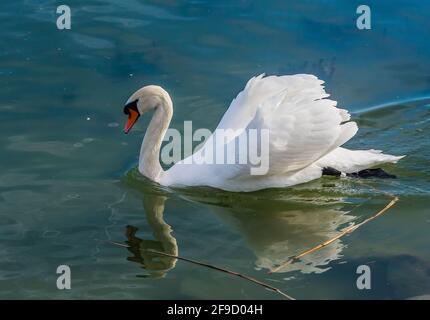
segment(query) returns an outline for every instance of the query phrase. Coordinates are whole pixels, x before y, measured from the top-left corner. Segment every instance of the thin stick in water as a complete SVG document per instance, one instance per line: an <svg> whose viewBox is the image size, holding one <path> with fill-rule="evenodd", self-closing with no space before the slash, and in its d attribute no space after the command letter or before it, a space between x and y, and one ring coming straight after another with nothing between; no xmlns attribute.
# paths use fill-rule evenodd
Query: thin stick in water
<svg viewBox="0 0 430 320"><path fill-rule="evenodd" d="M390 195L394 198L382 209L372 216L366 219L357 225L353 225L344 229L341 233L330 239L318 245L299 254L292 257L286 261L268 272L270 274L278 271L288 265L296 261L304 256L314 252L323 248L327 246L347 234L351 233L363 225L383 214L389 209L393 206L399 201L398 197Z"/></svg>
<svg viewBox="0 0 430 320"><path fill-rule="evenodd" d="M254 278L225 268L194 260L162 252L150 249L145 251L149 252L154 253L159 255L171 257L197 265L203 266L208 268L226 273L232 275L242 278L249 281L266 288L277 293L281 295L285 298L289 300L296 300L296 299L287 294L283 292L279 289L263 282ZM129 246L121 243L109 241L109 243L119 246L128 248Z"/></svg>

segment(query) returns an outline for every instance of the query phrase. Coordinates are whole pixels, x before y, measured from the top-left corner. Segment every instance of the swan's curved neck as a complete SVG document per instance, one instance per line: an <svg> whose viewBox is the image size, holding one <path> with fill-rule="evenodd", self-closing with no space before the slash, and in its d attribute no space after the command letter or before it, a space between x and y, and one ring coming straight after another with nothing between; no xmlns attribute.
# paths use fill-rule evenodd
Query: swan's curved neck
<svg viewBox="0 0 430 320"><path fill-rule="evenodd" d="M165 134L169 126L173 112L173 105L170 97L168 93L160 88L160 91L156 93L161 103L156 107L153 115L144 137L141 148L139 160L139 170L143 175L156 182L159 182L164 172L160 164L159 158L161 145Z"/></svg>

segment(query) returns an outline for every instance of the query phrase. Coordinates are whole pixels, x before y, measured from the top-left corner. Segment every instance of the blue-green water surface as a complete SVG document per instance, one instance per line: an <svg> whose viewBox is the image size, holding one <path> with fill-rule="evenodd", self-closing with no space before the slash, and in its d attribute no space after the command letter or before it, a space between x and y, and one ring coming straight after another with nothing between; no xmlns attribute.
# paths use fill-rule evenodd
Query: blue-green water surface
<svg viewBox="0 0 430 320"><path fill-rule="evenodd" d="M210 263L252 276L284 291L297 299L387 299L428 298L430 294L430 168L430 58L430 4L426 1L366 1L372 10L372 30L357 30L356 23L358 1L274 1L74 0L67 3L72 11L72 30L58 30L56 26L58 0L24 1L2 1L0 5L0 115L0 299L7 299L114 299L278 299L282 296L239 278L167 257L157 256L146 251L151 249ZM214 129L231 101L250 77L264 72L270 74L312 73L326 81L326 88L339 105L350 110L360 127L359 133L346 146L359 149L380 149L390 154L408 155L396 165L383 166L385 170L399 177L393 180L366 180L327 178L291 188L238 194L209 189L166 190L143 179L136 170L140 145L148 119L143 119L127 137L122 132L124 117L122 106L132 92L146 84L161 84L173 97L175 112L171 127L182 130L184 121L192 120L194 128ZM335 236L344 227L361 222L383 208L391 199L386 193L398 195L400 201L386 213L332 244L272 274L267 272L288 258ZM72 273L72 290L58 290L56 268L64 264L70 266ZM357 266L368 265L373 273L371 290L357 290ZM129 243L129 249L108 242Z"/></svg>

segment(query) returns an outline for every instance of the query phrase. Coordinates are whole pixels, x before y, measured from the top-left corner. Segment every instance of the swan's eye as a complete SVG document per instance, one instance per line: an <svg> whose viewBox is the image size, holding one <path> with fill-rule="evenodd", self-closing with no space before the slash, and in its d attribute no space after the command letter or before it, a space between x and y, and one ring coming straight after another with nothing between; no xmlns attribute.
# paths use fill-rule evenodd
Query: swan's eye
<svg viewBox="0 0 430 320"><path fill-rule="evenodd" d="M126 123L124 128L124 132L127 134L136 122L140 116L139 109L138 111L137 104L138 100L131 101L133 102L127 103L124 107L124 112L127 116L128 114L128 119Z"/></svg>
<svg viewBox="0 0 430 320"><path fill-rule="evenodd" d="M128 103L125 105L123 110L124 114L128 115L130 114L130 110L134 110L134 111L138 112L137 105L138 99L137 99L133 101Z"/></svg>

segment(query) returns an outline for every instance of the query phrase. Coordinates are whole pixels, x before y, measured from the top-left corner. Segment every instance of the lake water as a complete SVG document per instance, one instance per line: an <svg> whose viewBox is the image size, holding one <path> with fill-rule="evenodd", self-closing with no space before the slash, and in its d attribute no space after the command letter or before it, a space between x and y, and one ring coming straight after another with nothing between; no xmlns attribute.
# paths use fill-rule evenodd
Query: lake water
<svg viewBox="0 0 430 320"><path fill-rule="evenodd" d="M66 2L72 9L72 30L56 29L56 1L39 1L3 1L0 5L0 18L2 22L0 61L0 298L118 299L204 299L209 298L278 299L282 296L239 278L185 262L148 253L145 249L153 249L221 266L256 278L280 289L298 299L385 299L428 298L430 294L430 166L430 42L429 1L366 1L372 10L372 30L358 30L355 26L357 1L203 1L77 0ZM360 127L359 134L346 145L352 148L381 149L388 153L409 155L396 165L383 166L385 170L398 176L395 180L365 180L326 178L288 189L267 190L253 193L230 193L206 188L171 191L161 188L140 177L136 170L141 139L149 119L143 119L128 136L123 134L123 104L132 92L145 84L160 84L169 91L174 101L175 111L171 127L182 130L184 120L192 120L194 128L214 129L231 101L250 77L264 72L271 74L313 73L326 81L326 89L340 105L350 110ZM329 239L346 226L361 222L383 208L390 200L387 192L398 196L401 200L386 213L332 244L272 274L267 271L292 256ZM72 273L72 290L58 290L56 268L64 264L70 266ZM364 264L371 268L372 290L357 290L357 267ZM108 241L131 244L131 249L115 245Z"/></svg>

